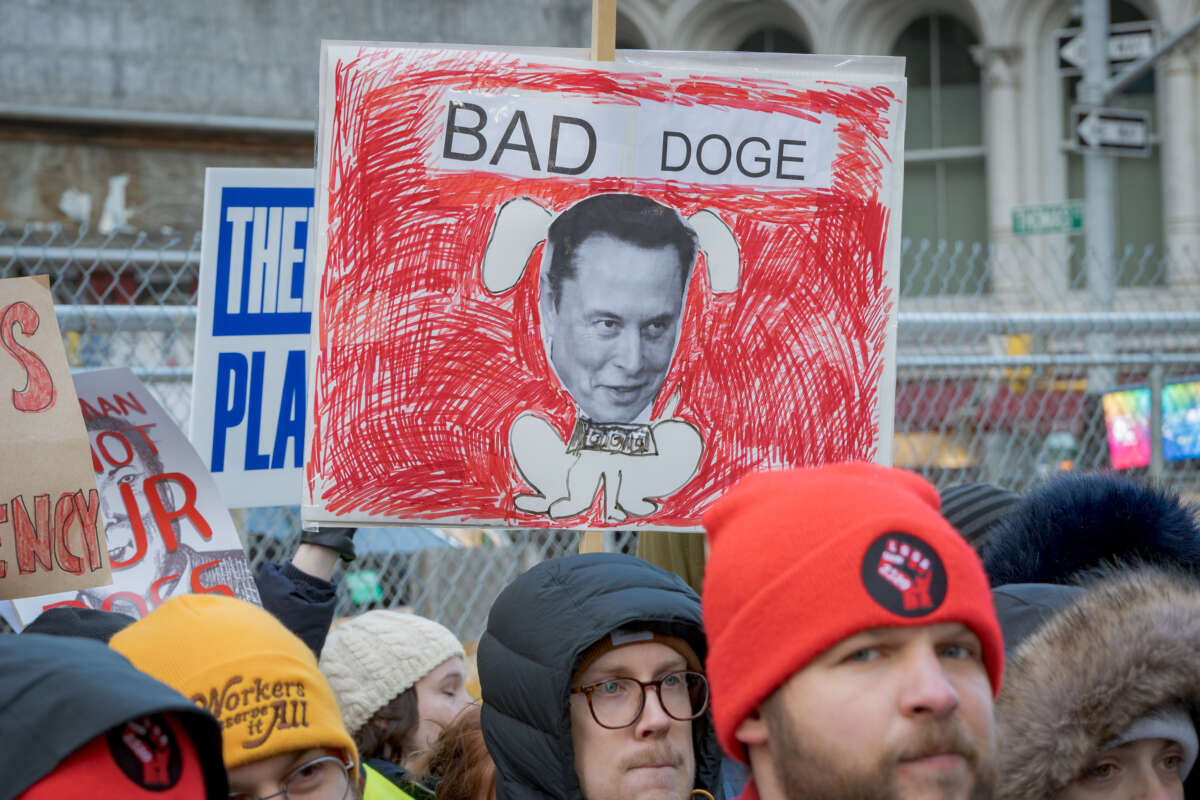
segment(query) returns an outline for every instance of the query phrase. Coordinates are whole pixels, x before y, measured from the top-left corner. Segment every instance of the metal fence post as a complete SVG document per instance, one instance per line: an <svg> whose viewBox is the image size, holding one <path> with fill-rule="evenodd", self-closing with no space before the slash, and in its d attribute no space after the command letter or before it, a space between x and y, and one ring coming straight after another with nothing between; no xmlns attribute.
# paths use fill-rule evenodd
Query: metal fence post
<svg viewBox="0 0 1200 800"><path fill-rule="evenodd" d="M1162 479L1164 472L1163 430L1163 406L1164 366L1160 358L1160 354L1156 351L1152 356L1153 360L1149 372L1150 406L1150 430L1151 458L1149 470L1151 476L1156 482Z"/></svg>

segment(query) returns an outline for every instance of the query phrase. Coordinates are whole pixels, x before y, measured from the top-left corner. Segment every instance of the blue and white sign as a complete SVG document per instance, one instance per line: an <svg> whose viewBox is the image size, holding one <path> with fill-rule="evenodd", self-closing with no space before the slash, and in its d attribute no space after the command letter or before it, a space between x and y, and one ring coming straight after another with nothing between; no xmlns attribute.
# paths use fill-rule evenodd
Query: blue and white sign
<svg viewBox="0 0 1200 800"><path fill-rule="evenodd" d="M309 256L312 251L314 176L312 169L263 169L211 168L206 171L190 438L212 473L226 504L231 508L296 504L301 501L307 392L307 352L316 285Z"/></svg>

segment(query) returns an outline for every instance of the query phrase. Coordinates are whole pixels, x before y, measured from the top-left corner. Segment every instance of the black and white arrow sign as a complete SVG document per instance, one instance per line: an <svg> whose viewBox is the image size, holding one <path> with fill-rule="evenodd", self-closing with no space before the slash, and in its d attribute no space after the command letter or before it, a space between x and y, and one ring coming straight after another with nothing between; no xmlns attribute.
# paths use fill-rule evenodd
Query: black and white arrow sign
<svg viewBox="0 0 1200 800"><path fill-rule="evenodd" d="M1076 147L1080 149L1122 155L1148 156L1150 152L1150 135L1149 112L1128 109L1076 107L1073 111Z"/></svg>
<svg viewBox="0 0 1200 800"><path fill-rule="evenodd" d="M1149 21L1115 24L1110 26L1107 48L1110 69L1124 65L1148 56L1154 51L1157 38L1157 23ZM1080 28L1071 28L1055 31L1059 73L1064 76L1081 75L1087 63L1085 36Z"/></svg>

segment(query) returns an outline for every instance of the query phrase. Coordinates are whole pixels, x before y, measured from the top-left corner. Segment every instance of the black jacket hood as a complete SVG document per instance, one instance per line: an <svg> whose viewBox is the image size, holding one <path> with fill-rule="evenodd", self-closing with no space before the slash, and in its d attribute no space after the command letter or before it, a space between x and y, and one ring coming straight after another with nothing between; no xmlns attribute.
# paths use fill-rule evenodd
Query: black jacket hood
<svg viewBox="0 0 1200 800"><path fill-rule="evenodd" d="M630 623L687 640L703 664L707 650L698 595L680 578L638 558L621 554L595 553L550 560L533 567L501 592L492 608L477 654L483 704L482 725L485 742L497 766L497 800L577 800L582 797L575 770L569 707L570 681L583 652L605 635ZM723 800L720 775L721 755L709 713L693 722L697 787Z"/></svg>
<svg viewBox="0 0 1200 800"><path fill-rule="evenodd" d="M174 713L188 730L202 764L209 798L226 798L229 789L223 763L219 723L180 693L134 668L127 659L101 642L83 638L38 634L0 635L0 763L0 800L11 800L50 773L61 762L81 746L110 729L129 720L158 713Z"/></svg>

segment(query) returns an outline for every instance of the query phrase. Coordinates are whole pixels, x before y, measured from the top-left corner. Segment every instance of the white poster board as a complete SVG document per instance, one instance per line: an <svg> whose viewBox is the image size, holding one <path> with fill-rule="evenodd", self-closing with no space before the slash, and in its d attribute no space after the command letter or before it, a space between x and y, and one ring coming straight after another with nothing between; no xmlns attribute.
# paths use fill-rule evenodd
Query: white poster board
<svg viewBox="0 0 1200 800"><path fill-rule="evenodd" d="M313 277L310 265L313 174L311 169L210 168L206 169L190 437L229 508L299 504L301 500L308 340L313 296Z"/></svg>
<svg viewBox="0 0 1200 800"><path fill-rule="evenodd" d="M322 51L315 245L321 296L313 337L304 524L418 524L516 527L698 529L703 511L748 472L858 459L891 462L906 85L901 58L623 52L605 65L583 60L579 51L326 43Z"/></svg>

